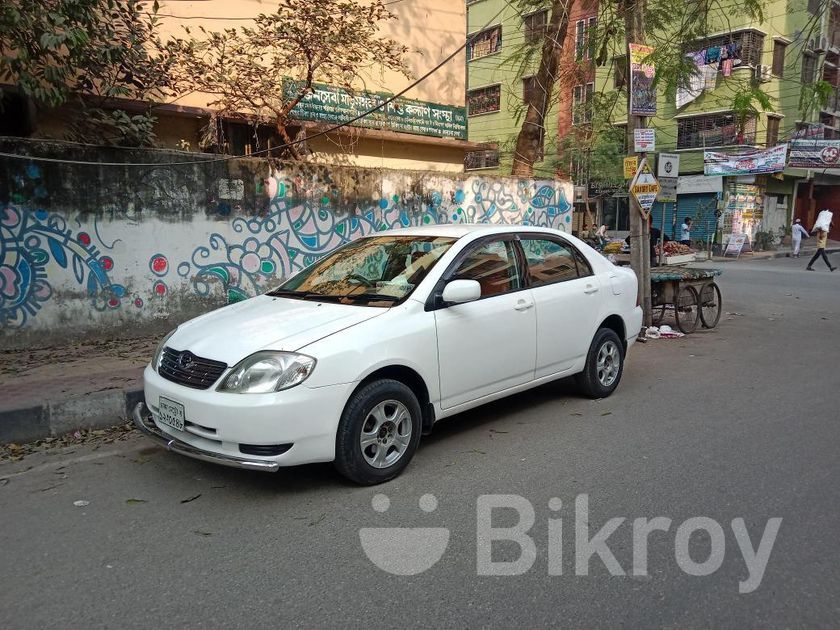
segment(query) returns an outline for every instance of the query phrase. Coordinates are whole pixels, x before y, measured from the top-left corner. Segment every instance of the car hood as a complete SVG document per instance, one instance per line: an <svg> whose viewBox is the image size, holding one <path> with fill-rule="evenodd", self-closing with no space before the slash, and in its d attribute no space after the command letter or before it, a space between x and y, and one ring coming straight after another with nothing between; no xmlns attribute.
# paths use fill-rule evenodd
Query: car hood
<svg viewBox="0 0 840 630"><path fill-rule="evenodd" d="M262 295L211 312L182 324L166 345L177 350L188 350L198 356L221 361L231 365L260 350L280 350L293 351L342 330L382 314L388 310L384 308L337 304Z"/></svg>

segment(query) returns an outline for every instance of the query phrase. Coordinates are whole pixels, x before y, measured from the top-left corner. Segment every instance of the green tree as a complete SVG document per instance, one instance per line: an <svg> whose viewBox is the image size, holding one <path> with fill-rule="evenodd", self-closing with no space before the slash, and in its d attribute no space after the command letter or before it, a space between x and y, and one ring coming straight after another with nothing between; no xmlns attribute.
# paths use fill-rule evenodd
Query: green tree
<svg viewBox="0 0 840 630"><path fill-rule="evenodd" d="M134 145L150 143L153 139L152 126L154 119L149 108L151 101L160 96L169 78L160 59L149 54L149 46L159 25L155 15L158 6L133 0L4 0L0 5L0 82L10 84L43 109L72 105L67 111L69 136L82 140ZM130 114L120 108L120 98L146 102L146 112Z"/></svg>
<svg viewBox="0 0 840 630"><path fill-rule="evenodd" d="M211 94L210 105L218 109L220 115L246 115L251 122L272 125L286 144L293 142L292 128L296 126L291 111L308 94L312 93L315 81L352 89L360 71L374 65L411 76L403 58L408 51L405 45L379 34L379 24L396 17L378 0L363 4L350 0L282 0L274 13L257 15L253 26L213 31L200 28L197 38L192 29L185 27L186 35L158 44L172 64L173 92L176 96L195 91ZM286 155L297 159L299 152L295 146L288 146Z"/></svg>

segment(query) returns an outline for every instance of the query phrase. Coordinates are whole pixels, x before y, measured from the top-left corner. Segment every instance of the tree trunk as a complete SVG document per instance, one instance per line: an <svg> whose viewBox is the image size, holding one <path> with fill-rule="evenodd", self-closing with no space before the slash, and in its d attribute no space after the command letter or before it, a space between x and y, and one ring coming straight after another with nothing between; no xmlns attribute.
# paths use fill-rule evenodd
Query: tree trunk
<svg viewBox="0 0 840 630"><path fill-rule="evenodd" d="M538 86L542 89L542 98L533 99L527 106L527 111L517 139L511 175L521 177L533 177L533 167L538 157L544 136L544 126L546 113L552 99L552 95L562 54L562 47L567 35L569 16L569 8L572 0L553 0L550 19L545 32L539 69L535 78Z"/></svg>

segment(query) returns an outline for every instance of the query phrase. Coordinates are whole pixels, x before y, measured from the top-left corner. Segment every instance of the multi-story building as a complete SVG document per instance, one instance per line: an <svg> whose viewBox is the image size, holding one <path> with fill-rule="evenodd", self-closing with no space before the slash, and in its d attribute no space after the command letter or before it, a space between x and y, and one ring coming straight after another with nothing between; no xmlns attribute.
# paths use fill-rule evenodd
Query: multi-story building
<svg viewBox="0 0 840 630"><path fill-rule="evenodd" d="M466 140L464 51L463 51L410 90L389 114L308 141L306 160L360 166L462 172L465 153L477 147ZM216 117L211 95L193 92L171 102L155 104L157 146L245 155L275 146L281 142L271 127L251 124L246 116ZM421 77L463 44L466 27L465 4L443 0L386 1L386 6L397 18L380 23L380 34L404 44L410 50L405 58L414 77ZM372 98L398 93L413 83L413 79L374 64L358 75L352 96L335 86L327 86L293 112L305 136L310 136L366 110ZM189 26L192 34L200 37L201 27L211 31L247 26L259 13L271 13L277 5L260 0L215 0L211 2L160 1L159 10L162 37L185 36L183 26ZM0 121L0 135L30 135L36 137L63 137L67 127L67 110L57 109L36 111L11 90L4 90L4 115ZM122 100L115 104L130 111L143 111L147 104ZM332 116L325 115L322 105L354 103Z"/></svg>
<svg viewBox="0 0 840 630"><path fill-rule="evenodd" d="M542 41L550 16L548 8L527 12L520 11L515 4L504 0L467 0L468 35L473 39L467 49L467 111L470 142L488 143L492 147L469 154L465 167L467 171L484 170L509 174L514 154L516 138L521 127L527 105L532 99L545 98L546 92L536 82L535 76L539 63L539 45ZM558 141L572 125L573 103L581 104L593 96L594 76L587 62L591 52L586 37L595 24L597 7L596 0L574 0L571 7L569 27L563 49L563 58L557 81L543 121L543 144L540 158L535 165L535 176L556 175ZM583 123L587 115L582 106L575 110Z"/></svg>
<svg viewBox="0 0 840 630"><path fill-rule="evenodd" d="M776 146L804 133L829 138L840 136L840 2L834 0L793 3L783 0L767 0L761 21L712 10L707 34L700 40L682 42L684 52L699 61L700 88L667 96L659 89L657 115L648 121L656 132L656 152L676 152L681 156L677 204L654 205L653 222L671 235L686 216L694 217L694 239L704 241L718 233L771 231L777 235L797 214L809 225L818 209L840 201L834 185L840 181L831 171L813 172L790 168L775 176L709 177L703 175L703 150L732 151ZM529 74L536 70L536 61L525 69L518 65L522 43L542 34L538 26L546 22L546 14L520 14L504 0L475 0L467 3L468 33L480 33L467 55L468 80L467 107L470 141L496 143L499 149L476 152L468 157L467 169L509 170L523 107L528 98ZM545 122L544 161L536 165L535 172L569 173L578 185L600 193L597 198L598 218L618 237L629 233L629 201L625 186L610 187L589 179L589 171L557 153L565 138L589 129L594 96L612 93L619 104L609 118L612 127L626 130L627 53L623 45L614 49L594 67L590 42L598 11L597 0L574 2L564 49L566 71L561 72ZM771 108L746 116L733 105L733 95L756 86L771 97ZM820 79L836 87L825 106L803 110L802 93ZM500 18L491 20L501 10Z"/></svg>

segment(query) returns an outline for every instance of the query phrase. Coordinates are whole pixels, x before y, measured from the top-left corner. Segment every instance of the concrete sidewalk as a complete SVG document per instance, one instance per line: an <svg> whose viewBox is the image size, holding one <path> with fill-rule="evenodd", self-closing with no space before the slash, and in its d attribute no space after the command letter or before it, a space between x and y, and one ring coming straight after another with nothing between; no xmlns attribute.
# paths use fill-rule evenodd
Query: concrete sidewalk
<svg viewBox="0 0 840 630"><path fill-rule="evenodd" d="M37 349L8 350L0 351L0 443L29 441L63 435L79 429L107 427L119 424L130 417L130 410L142 397L142 372L153 352L158 338L142 338L98 341Z"/></svg>
<svg viewBox="0 0 840 630"><path fill-rule="evenodd" d="M739 257L731 256L714 256L710 259L705 258L705 252L698 252L697 257L695 262L703 262L707 261L720 262L751 261L790 257L792 256L792 248L788 246L781 249L755 252L743 254ZM815 239L811 238L811 243L805 242L800 250L800 258L803 262L803 265L807 263L817 250L813 243ZM829 240L826 250L826 254L831 254L840 253L840 241Z"/></svg>

